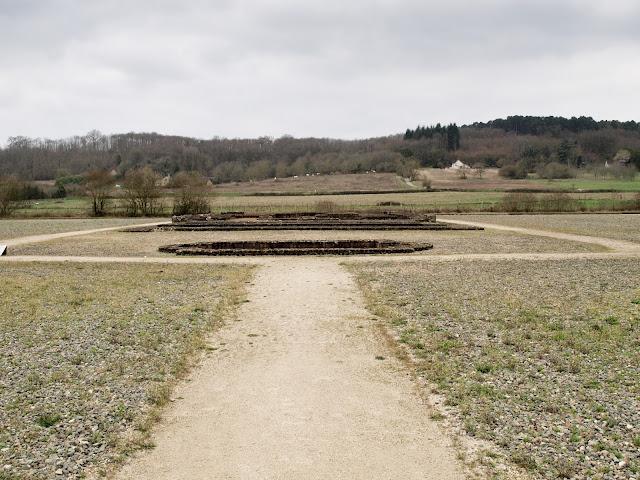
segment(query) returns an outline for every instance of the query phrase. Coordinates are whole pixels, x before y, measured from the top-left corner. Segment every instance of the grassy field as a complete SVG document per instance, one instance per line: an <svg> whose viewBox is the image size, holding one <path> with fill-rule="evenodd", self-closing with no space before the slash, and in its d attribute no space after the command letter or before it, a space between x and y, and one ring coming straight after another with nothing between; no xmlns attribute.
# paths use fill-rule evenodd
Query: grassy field
<svg viewBox="0 0 640 480"><path fill-rule="evenodd" d="M319 192L336 192L379 191L414 190L418 187L413 187L407 184L403 179L392 173L367 173L363 174L304 175L306 176L273 179L251 182L238 182L213 186L214 193L222 195L243 195L261 193L281 193L285 192L313 194Z"/></svg>
<svg viewBox="0 0 640 480"><path fill-rule="evenodd" d="M395 210L402 209L423 212L445 213L462 212L502 211L502 202L507 192L487 190L480 191L421 191L405 193L346 194L324 195L290 195L264 196L242 195L216 196L210 198L211 212L216 213L234 211L274 213L288 211L304 211L315 210L326 211L349 210ZM63 200L42 200L16 212L16 216L29 218L46 217L88 217L88 205L86 199L78 198L68 198ZM576 192L567 194L567 199L576 205L572 209L585 211L618 210L625 204L637 198L637 192L606 192L584 193ZM170 217L173 198L167 197L161 201L165 208L157 215ZM124 208L115 200L112 205L118 205L116 209L111 208L107 211L120 215L124 215ZM543 199L552 195L542 193L535 196L539 199Z"/></svg>
<svg viewBox="0 0 640 480"><path fill-rule="evenodd" d="M596 191L600 190L624 192L636 192L640 191L640 174L638 174L634 181L609 179L596 179L591 177L585 176L578 177L574 179L556 180L542 180L538 179L534 180L538 185L551 186L564 189L573 190L591 190Z"/></svg>
<svg viewBox="0 0 640 480"><path fill-rule="evenodd" d="M528 179L514 180L503 178L498 175L498 169L483 169L481 177L478 169L471 169L464 172L464 179L461 172L457 170L441 169L424 169L419 172L431 180L431 187L435 189L478 190L557 190L578 191L583 190L627 192L640 192L640 174L636 175L635 181L613 179L600 177L596 178L590 173L580 173L576 178L560 180L549 180L539 179L533 174Z"/></svg>
<svg viewBox="0 0 640 480"><path fill-rule="evenodd" d="M417 370L432 391L444 397L447 407L444 414L464 429L468 435L488 440L500 446L505 457L529 471L536 478L636 478L640 463L640 260L498 261L475 261L350 264L360 286L366 293L370 309L415 360Z"/></svg>
<svg viewBox="0 0 640 480"><path fill-rule="evenodd" d="M29 264L0 264L0 273L3 279L3 301L0 305L1 330L0 345L0 458L2 479L82 478L82 470L101 470L132 448L149 446L147 435L149 427L168 398L176 379L183 378L200 352L215 353L216 346L206 344L205 337L229 318L239 300L249 273L247 268L234 266L159 265Z"/></svg>
<svg viewBox="0 0 640 480"><path fill-rule="evenodd" d="M430 179L432 191L425 192L419 179L411 186L394 174L313 175L315 176L217 185L213 187L210 201L212 212L231 211L260 211L273 212L322 208L359 210L366 209L390 209L389 202L395 208L401 208L435 212L500 211L502 200L509 191L538 191L538 197L542 199L546 192L566 190L576 210L619 210L622 205L636 197L640 189L640 181L621 181L583 177L565 181L511 180L500 177L495 169L484 170L481 178L475 169L466 173L466 178L460 178L460 172L446 169L428 169L419 172ZM47 199L30 202L28 206L17 211L17 216L32 217L46 216L61 217L80 217L90 215L90 206L87 198L69 197L64 199ZM165 190L160 201L161 209L156 213L161 216L171 216L173 201L173 191ZM121 199L114 197L107 208L109 215L125 215L125 209ZM378 192L371 195L358 192Z"/></svg>

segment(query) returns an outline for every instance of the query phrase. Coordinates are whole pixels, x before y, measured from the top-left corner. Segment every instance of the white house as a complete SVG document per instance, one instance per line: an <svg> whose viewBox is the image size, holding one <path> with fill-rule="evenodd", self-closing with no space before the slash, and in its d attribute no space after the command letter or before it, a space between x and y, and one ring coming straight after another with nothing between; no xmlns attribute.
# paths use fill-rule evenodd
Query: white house
<svg viewBox="0 0 640 480"><path fill-rule="evenodd" d="M456 160L456 162L454 162L450 168L451 169L457 170L464 169L470 169L471 167L465 164L459 160Z"/></svg>

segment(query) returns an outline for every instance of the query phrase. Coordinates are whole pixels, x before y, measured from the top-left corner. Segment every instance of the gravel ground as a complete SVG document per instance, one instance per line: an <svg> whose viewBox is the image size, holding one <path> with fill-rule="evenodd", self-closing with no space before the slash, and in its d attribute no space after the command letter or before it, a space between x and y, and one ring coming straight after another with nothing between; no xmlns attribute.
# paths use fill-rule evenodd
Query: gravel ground
<svg viewBox="0 0 640 480"><path fill-rule="evenodd" d="M25 236L94 229L148 223L163 221L170 221L169 219L155 218L87 218L83 219L0 219L0 240Z"/></svg>
<svg viewBox="0 0 640 480"><path fill-rule="evenodd" d="M365 232L351 231L276 231L262 232L258 231L236 232L159 232L137 233L110 231L47 242L10 247L8 254L15 255L146 256L166 256L156 250L163 245L194 242L242 240L261 240L267 236L271 240L294 240L371 239L382 239L400 241L432 242L434 248L424 254L479 253L519 253L523 252L540 253L596 252L605 250L596 245L495 231L369 231Z"/></svg>
<svg viewBox="0 0 640 480"><path fill-rule="evenodd" d="M371 311L388 323L391 333L410 351L427 386L443 396L448 406L444 413L469 434L501 446L506 457L530 471L533 478L571 478L638 479L640 464L640 260L613 260L518 261L514 260L475 261L350 264L366 294Z"/></svg>
<svg viewBox="0 0 640 480"><path fill-rule="evenodd" d="M242 283L247 279L247 269L236 266L162 265L28 264L0 264L0 273L3 278L3 301L0 305L0 406L0 479L28 479L83 478L83 472L107 468L130 449L148 446L147 430L158 407L167 401L174 381L184 375L197 357L195 351L206 351L204 337L219 325L237 302Z"/></svg>
<svg viewBox="0 0 640 480"><path fill-rule="evenodd" d="M584 235L605 237L636 242L640 242L640 215L636 214L557 214L553 215L461 215L449 216L453 219L486 223L493 223L501 225L545 230ZM438 218L443 220L445 216Z"/></svg>

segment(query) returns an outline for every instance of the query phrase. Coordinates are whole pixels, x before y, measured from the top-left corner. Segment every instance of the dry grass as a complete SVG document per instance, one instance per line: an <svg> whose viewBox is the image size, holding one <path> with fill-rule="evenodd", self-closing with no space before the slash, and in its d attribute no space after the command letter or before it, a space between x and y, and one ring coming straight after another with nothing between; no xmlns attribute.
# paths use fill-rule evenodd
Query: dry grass
<svg viewBox="0 0 640 480"><path fill-rule="evenodd" d="M229 194L276 193L287 192L298 193L374 191L413 190L403 180L393 173L365 173L363 174L348 174L314 175L273 179L251 182L237 182L226 184L216 185L213 189L214 193Z"/></svg>
<svg viewBox="0 0 640 480"><path fill-rule="evenodd" d="M640 433L640 295L640 260L622 260L517 261L513 260L437 262L416 261L410 264L378 263L351 265L374 313L382 318L399 342L405 346L417 362L417 370L437 393L445 397L450 408L446 413L456 419L469 435L489 440L502 447L505 455L531 471L536 478L545 478L545 472L577 478L591 478L601 472L614 471L617 478L631 478L640 466L640 452L634 442Z"/></svg>
<svg viewBox="0 0 640 480"><path fill-rule="evenodd" d="M458 170L444 169L426 169L420 170L420 174L432 180L431 188L436 189L471 190L511 190L528 189L533 190L546 189L551 190L560 188L553 185L541 185L536 182L524 180L520 180L516 181L504 178L498 175L498 169L484 169L480 177L480 170L474 169L469 169L464 172L466 178L462 178L462 172Z"/></svg>
<svg viewBox="0 0 640 480"><path fill-rule="evenodd" d="M59 264L0 264L0 272L3 278L3 301L0 305L0 373L0 461L8 478L54 478L57 468L64 469L64 478L78 478L83 469L104 466L132 448L149 446L148 429L158 415L158 408L168 400L175 380L183 377L206 344L205 339L210 332L221 325L239 303L249 269L240 266Z"/></svg>

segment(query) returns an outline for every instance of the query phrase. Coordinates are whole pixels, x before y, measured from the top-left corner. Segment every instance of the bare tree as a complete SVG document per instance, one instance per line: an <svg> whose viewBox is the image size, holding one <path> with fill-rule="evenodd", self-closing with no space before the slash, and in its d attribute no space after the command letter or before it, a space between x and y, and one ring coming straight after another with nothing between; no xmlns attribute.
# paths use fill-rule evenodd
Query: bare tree
<svg viewBox="0 0 640 480"><path fill-rule="evenodd" d="M479 163L474 164L474 169L475 169L478 176L481 180L485 169L484 164L481 162L477 162Z"/></svg>
<svg viewBox="0 0 640 480"><path fill-rule="evenodd" d="M94 216L101 216L105 215L108 198L112 190L114 183L114 179L108 171L98 168L94 168L86 173L83 178L83 182L85 186L92 204L92 212Z"/></svg>
<svg viewBox="0 0 640 480"><path fill-rule="evenodd" d="M160 179L159 175L148 167L132 170L126 172L123 183L123 187L125 191L125 199L127 203L127 208L130 215L141 215L143 216L156 214L160 208L159 200L160 192L158 184Z"/></svg>
<svg viewBox="0 0 640 480"><path fill-rule="evenodd" d="M13 214L16 209L20 207L23 199L24 188L23 184L16 175L5 175L0 178L0 216L9 216Z"/></svg>
<svg viewBox="0 0 640 480"><path fill-rule="evenodd" d="M196 172L178 172L171 181L170 187L177 189L173 207L173 215L179 215L206 213L210 212L210 207L208 197L207 178Z"/></svg>

